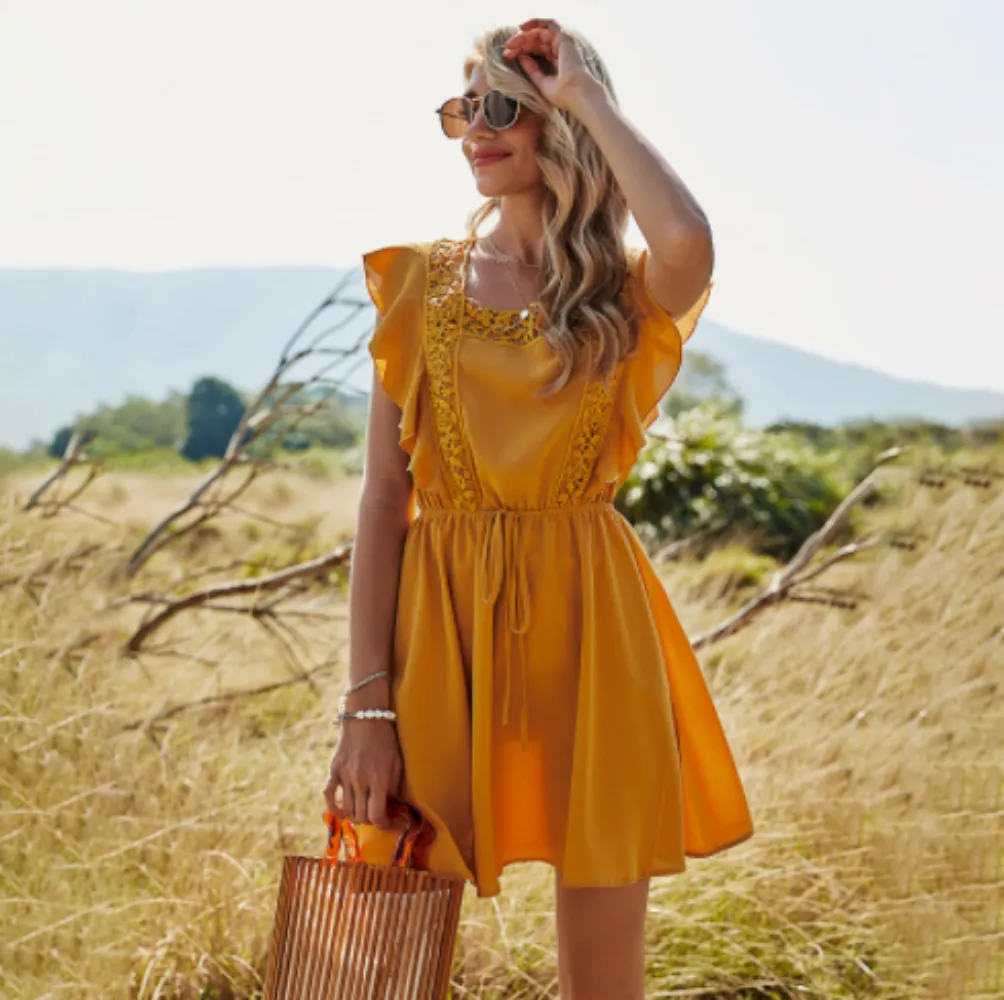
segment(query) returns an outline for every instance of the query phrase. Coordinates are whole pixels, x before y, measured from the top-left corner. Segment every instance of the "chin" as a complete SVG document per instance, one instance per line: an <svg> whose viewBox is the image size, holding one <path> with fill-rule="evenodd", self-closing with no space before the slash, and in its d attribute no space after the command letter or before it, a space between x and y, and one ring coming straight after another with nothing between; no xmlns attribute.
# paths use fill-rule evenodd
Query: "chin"
<svg viewBox="0 0 1004 1000"><path fill-rule="evenodd" d="M519 194L535 186L513 177L496 177L484 175L479 176L475 173L474 177L477 189L480 195L487 198L497 198Z"/></svg>
<svg viewBox="0 0 1004 1000"><path fill-rule="evenodd" d="M476 186L479 194L486 198L499 198L513 193L511 187L497 182L478 180Z"/></svg>

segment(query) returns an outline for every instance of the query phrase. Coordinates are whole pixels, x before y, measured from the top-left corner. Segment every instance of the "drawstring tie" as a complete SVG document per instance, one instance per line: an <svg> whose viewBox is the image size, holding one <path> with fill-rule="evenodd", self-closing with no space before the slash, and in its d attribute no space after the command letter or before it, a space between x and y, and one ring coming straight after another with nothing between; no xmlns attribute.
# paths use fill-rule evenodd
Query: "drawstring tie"
<svg viewBox="0 0 1004 1000"><path fill-rule="evenodd" d="M529 714L527 677L524 638L530 623L530 609L529 588L522 545L522 532L518 511L497 510L492 514L482 553L482 568L484 575L484 603L494 605L505 587L504 605L506 678L502 721L504 725L508 723L512 683L513 659L517 659L520 672L521 690L520 728L522 749L526 750L528 746ZM516 639L515 648L511 640L515 633Z"/></svg>

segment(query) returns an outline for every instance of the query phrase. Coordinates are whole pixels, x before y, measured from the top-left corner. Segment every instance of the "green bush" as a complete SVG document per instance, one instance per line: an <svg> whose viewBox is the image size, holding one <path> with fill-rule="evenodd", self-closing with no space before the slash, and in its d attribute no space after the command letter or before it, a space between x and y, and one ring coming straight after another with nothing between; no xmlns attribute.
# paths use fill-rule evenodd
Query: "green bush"
<svg viewBox="0 0 1004 1000"><path fill-rule="evenodd" d="M837 482L837 457L820 453L800 437L789 433L776 434L744 428L734 416L702 405L665 421L666 437L653 439L644 449L617 499L617 507L636 527L640 535L651 543L670 541L699 534L714 542L726 537L740 538L755 550L777 558L790 558L806 538L819 529L840 501L842 495Z"/></svg>
<svg viewBox="0 0 1004 1000"><path fill-rule="evenodd" d="M74 429L83 429L93 434L93 442L88 449L93 456L107 457L125 454L136 454L161 449L176 449L185 434L185 396L173 392L160 402L132 395L119 405L101 405L89 414L78 416L73 423L59 428L54 435L48 447L49 456L62 459Z"/></svg>

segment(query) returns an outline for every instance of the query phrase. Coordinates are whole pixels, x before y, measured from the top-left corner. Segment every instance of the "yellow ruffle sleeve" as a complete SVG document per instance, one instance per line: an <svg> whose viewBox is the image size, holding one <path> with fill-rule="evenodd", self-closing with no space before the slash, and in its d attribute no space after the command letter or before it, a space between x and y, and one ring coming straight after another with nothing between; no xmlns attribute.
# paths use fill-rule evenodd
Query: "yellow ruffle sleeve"
<svg viewBox="0 0 1004 1000"><path fill-rule="evenodd" d="M631 299L638 315L639 333L636 349L625 363L623 381L609 433L614 436L615 446L607 449L598 469L601 479L620 485L627 477L646 441L645 431L659 415L659 404L677 377L682 362L684 345L691 337L710 296L710 283L695 303L681 316L673 317L655 301L644 278L648 249L630 251L629 258Z"/></svg>
<svg viewBox="0 0 1004 1000"><path fill-rule="evenodd" d="M424 320L425 258L419 247L408 245L378 249L362 255L367 291L378 312L376 324L368 345L377 374L384 389L401 410L400 445L410 454L414 454L418 432L418 422L422 379L424 371L422 351L422 325Z"/></svg>

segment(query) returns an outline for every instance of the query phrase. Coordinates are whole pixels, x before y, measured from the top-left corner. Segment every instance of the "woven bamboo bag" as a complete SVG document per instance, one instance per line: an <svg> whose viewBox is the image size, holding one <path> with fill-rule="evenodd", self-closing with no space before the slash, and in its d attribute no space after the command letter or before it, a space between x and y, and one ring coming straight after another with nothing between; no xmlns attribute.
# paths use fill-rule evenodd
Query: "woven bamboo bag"
<svg viewBox="0 0 1004 1000"><path fill-rule="evenodd" d="M376 865L360 860L358 837L351 824L326 813L329 830L328 852L324 858L285 856L267 964L264 1000L446 1000L464 886L463 878L425 871L428 847L434 836L433 828L412 805L394 800L390 808L391 817L407 819L391 865ZM346 860L339 860L344 843Z"/></svg>

